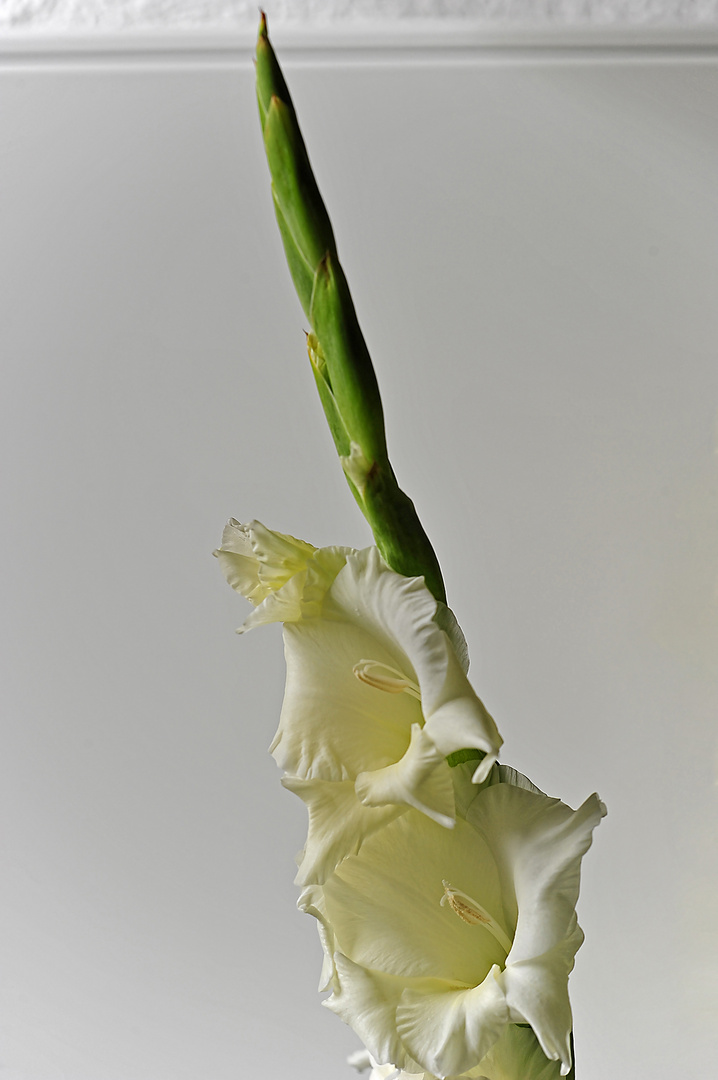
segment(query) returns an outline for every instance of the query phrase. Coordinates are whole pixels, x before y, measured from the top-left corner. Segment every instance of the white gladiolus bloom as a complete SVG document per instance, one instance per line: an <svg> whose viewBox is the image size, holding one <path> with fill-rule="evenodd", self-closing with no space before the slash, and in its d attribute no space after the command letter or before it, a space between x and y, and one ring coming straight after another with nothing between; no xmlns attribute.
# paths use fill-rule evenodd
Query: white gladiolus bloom
<svg viewBox="0 0 718 1080"><path fill-rule="evenodd" d="M256 605L242 629L273 621L283 621L288 678L279 727L271 748L279 764L288 772L283 782L306 802L309 814L309 835L299 873L300 883L320 882L343 857L358 850L365 837L411 807L448 828L455 822L454 787L446 756L468 748L484 755L475 765L474 779L478 784L487 777L502 741L492 719L467 680L465 643L452 614L431 595L421 578L406 578L388 569L376 549L314 548L302 541L268 530L256 522L244 527L233 521L226 527L218 557L228 582Z"/></svg>
<svg viewBox="0 0 718 1080"><path fill-rule="evenodd" d="M323 884L306 887L299 905L318 919L325 952L324 982L333 992L325 1004L349 1024L365 1044L374 1061L426 1077L487 1077L491 1080L548 1080L571 1071L570 1036L572 1021L566 983L583 936L576 919L581 859L606 808L593 794L577 811L541 793L515 771L496 765L490 783L477 792L452 832L441 828L427 816L409 811L366 838L360 850L340 863Z"/></svg>
<svg viewBox="0 0 718 1080"><path fill-rule="evenodd" d="M421 578L408 579L389 570L376 549L317 548L254 522L247 526L231 521L217 555L229 583L256 605L241 630L277 620L283 622L287 673L285 697L272 751L286 773L283 783L303 799L309 812L308 838L299 864L300 908L317 919L325 957L320 988L332 991L325 1004L352 1027L367 1049L353 1060L378 1080L555 1080L570 1073L572 1020L566 983L583 936L576 919L581 860L606 809L595 794L576 811L537 790L526 778L495 761L502 741L493 721L468 682L465 642L451 612L432 597ZM450 767L447 757L465 750L475 759Z"/></svg>

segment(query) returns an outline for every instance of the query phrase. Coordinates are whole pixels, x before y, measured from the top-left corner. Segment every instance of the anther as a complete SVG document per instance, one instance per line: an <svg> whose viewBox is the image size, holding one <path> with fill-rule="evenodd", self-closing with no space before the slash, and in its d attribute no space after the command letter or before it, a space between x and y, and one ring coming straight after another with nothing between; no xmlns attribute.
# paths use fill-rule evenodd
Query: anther
<svg viewBox="0 0 718 1080"><path fill-rule="evenodd" d="M401 671L382 662L362 658L353 668L353 674L362 682L374 688L393 694L406 693L418 700L421 700L419 687L414 681L407 678Z"/></svg>
<svg viewBox="0 0 718 1080"><path fill-rule="evenodd" d="M501 946L507 955L513 945L505 932L492 916L473 898L464 892L453 887L447 880L442 879L444 893L440 901L441 906L448 905L462 921L473 926L482 925L490 932Z"/></svg>

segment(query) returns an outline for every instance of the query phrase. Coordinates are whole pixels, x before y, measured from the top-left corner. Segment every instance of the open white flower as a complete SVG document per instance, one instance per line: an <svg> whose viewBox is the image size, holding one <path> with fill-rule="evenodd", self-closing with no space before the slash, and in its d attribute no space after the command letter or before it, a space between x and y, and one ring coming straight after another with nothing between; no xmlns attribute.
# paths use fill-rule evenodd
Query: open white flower
<svg viewBox="0 0 718 1080"><path fill-rule="evenodd" d="M583 938L575 913L582 857L606 808L594 794L577 811L541 793L512 770L497 766L494 775L502 781L481 788L452 832L441 828L427 816L408 811L367 838L359 852L340 863L322 886L310 885L300 899L300 906L319 919L325 952L324 983L334 991L325 1004L352 1026L376 1062L432 1077L487 1076L494 1080L516 1075L506 1062L532 1058L526 1080L551 1076L550 1062L559 1062L561 1076L570 1072L571 1015L566 981ZM532 1043L515 1025L529 1024L542 1050L536 1057Z"/></svg>
<svg viewBox="0 0 718 1080"><path fill-rule="evenodd" d="M451 613L432 596L421 578L404 578L388 568L374 547L359 551L343 548L316 549L291 537L271 532L255 522L246 527L231 521L218 556L230 584L257 605L242 629L272 621L283 621L288 679L279 727L270 749L287 774L283 783L303 798L309 810L309 834L299 876L300 883L322 880L344 856L358 850L365 837L411 806L446 827L455 821L454 787L446 756L463 749L479 750L484 758L475 763L474 781L480 782L487 777L502 741L493 721L467 680L464 639Z"/></svg>

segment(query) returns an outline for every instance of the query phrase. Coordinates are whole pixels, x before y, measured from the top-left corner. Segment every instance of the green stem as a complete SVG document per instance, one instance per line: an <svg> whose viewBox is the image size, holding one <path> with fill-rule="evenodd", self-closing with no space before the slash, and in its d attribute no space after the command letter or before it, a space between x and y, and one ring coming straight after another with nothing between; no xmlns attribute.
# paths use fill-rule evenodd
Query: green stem
<svg viewBox="0 0 718 1080"><path fill-rule="evenodd" d="M275 211L289 268L301 304L311 326L307 345L319 394L349 487L371 527L377 546L388 565L404 576L424 576L427 586L439 602L447 599L437 557L408 496L400 489L388 457L381 400L375 373L337 252L332 226L313 173L284 76L268 38L266 19L262 12L256 53L256 82L260 118L271 177Z"/></svg>

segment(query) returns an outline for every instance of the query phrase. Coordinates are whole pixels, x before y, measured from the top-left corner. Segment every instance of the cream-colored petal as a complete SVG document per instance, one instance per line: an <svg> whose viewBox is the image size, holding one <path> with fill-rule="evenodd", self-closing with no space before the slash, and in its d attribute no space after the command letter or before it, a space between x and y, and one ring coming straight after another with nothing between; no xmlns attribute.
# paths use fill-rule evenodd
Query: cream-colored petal
<svg viewBox="0 0 718 1080"><path fill-rule="evenodd" d="M410 806L420 811L444 827L453 827L455 817L454 792L450 768L431 740L417 723L411 729L411 741L408 749L399 762L381 769L359 773L356 782L356 792L361 801L368 807L379 807L394 804Z"/></svg>
<svg viewBox="0 0 718 1080"><path fill-rule="evenodd" d="M454 829L448 830L412 809L367 838L358 854L344 860L323 886L327 917L334 929L338 950L362 966L409 978L430 977L477 985L494 964L503 964L506 953L486 927L466 924L443 900L444 880L478 900L492 915L501 917L498 876L490 854L480 835L459 818Z"/></svg>
<svg viewBox="0 0 718 1080"><path fill-rule="evenodd" d="M320 615L325 597L334 579L345 563L348 549L334 547L317 550L312 558L288 580L269 593L248 616L239 632L245 632L258 626L274 622L290 623L316 618Z"/></svg>
<svg viewBox="0 0 718 1080"><path fill-rule="evenodd" d="M267 593L259 578L259 561L253 550L248 527L231 518L223 530L221 546L214 553L218 560L223 573L231 587L240 593L254 604L260 603Z"/></svg>
<svg viewBox="0 0 718 1080"><path fill-rule="evenodd" d="M295 622L302 618L302 604L307 578L307 568L305 567L274 592L268 592L249 614L237 632L241 634L262 625L278 622Z"/></svg>
<svg viewBox="0 0 718 1080"><path fill-rule="evenodd" d="M227 582L232 588L254 604L260 603L264 597L265 591L258 578L258 564L254 558L218 549L214 553Z"/></svg>
<svg viewBox="0 0 718 1080"><path fill-rule="evenodd" d="M296 884L322 883L343 859L357 853L366 838L403 812L405 808L399 805L376 807L364 805L358 800L353 781L307 780L285 774L281 783L301 798L307 806L309 818L308 835L296 880Z"/></svg>
<svg viewBox="0 0 718 1080"><path fill-rule="evenodd" d="M583 934L574 915L567 936L541 956L508 964L502 977L512 1020L519 1023L529 1023L535 1033L544 1054L550 1060L560 1062L560 1075L567 1075L571 1066L570 1034L572 1027L572 1017L568 993L568 977L573 967L575 954L583 941Z"/></svg>
<svg viewBox="0 0 718 1080"><path fill-rule="evenodd" d="M572 923L579 891L581 859L590 846L593 831L607 811L597 795L591 795L576 812L560 801L508 783L502 783L487 788L478 794L466 817L485 838L496 861L502 881L502 895L508 915L516 927L510 960L514 962L542 955L565 937Z"/></svg>
<svg viewBox="0 0 718 1080"><path fill-rule="evenodd" d="M222 551L256 559L253 548L249 525L243 524L231 517L223 529L221 544Z"/></svg>
<svg viewBox="0 0 718 1080"><path fill-rule="evenodd" d="M436 623L437 604L421 578L404 578L388 568L375 548L369 548L348 557L346 566L337 577L329 598L338 615L363 626L396 657L396 663L408 676L416 679L420 689L423 714L433 741L444 757L458 749L473 748L481 750L487 755L475 771L477 782L486 776L495 759L502 741L494 722L468 681L459 659L446 632Z"/></svg>
<svg viewBox="0 0 718 1080"><path fill-rule="evenodd" d="M479 1063L499 1037L508 1019L508 1010L499 978L500 968L494 965L479 986L467 988L438 983L419 989L411 987L403 991L396 1013L397 1030L403 1044L420 1065L438 1077L447 1077L463 1073Z"/></svg>
<svg viewBox="0 0 718 1080"><path fill-rule="evenodd" d="M360 772L381 768L399 760L409 746L412 723L421 721L420 704L406 693L390 694L361 682L354 674L354 667L365 657L391 665L397 661L362 625L322 618L284 626L285 655L287 667L286 687L279 728L270 749L281 767L300 777L334 780L355 779Z"/></svg>
<svg viewBox="0 0 718 1080"><path fill-rule="evenodd" d="M321 1003L347 1022L362 1041L376 1061L396 1063L400 1067L412 1065L397 1033L395 1016L397 1003L405 986L405 981L385 974L369 970L353 962L338 951L335 955L338 985L331 996Z"/></svg>
<svg viewBox="0 0 718 1080"><path fill-rule="evenodd" d="M334 959L335 943L333 930L327 919L323 896L320 888L315 885L309 885L303 889L297 902L297 907L306 914L310 914L316 919L319 936L323 951L323 963L318 987L319 993L329 989L338 989L339 985Z"/></svg>
<svg viewBox="0 0 718 1080"><path fill-rule="evenodd" d="M251 540L253 552L260 565L260 577L265 587L274 591L302 569L314 555L316 550L314 546L293 536L268 529L260 522L254 520L247 527Z"/></svg>
<svg viewBox="0 0 718 1080"><path fill-rule="evenodd" d="M374 1065L369 1080L434 1080L423 1071L419 1072L411 1071L397 1068L391 1064L386 1065Z"/></svg>
<svg viewBox="0 0 718 1080"><path fill-rule="evenodd" d="M576 922L575 908L579 893L581 859L590 846L593 832L606 810L595 794L576 811L557 800L507 782L483 789L470 807L467 818L486 839L499 869L505 919L515 930L503 978L513 1019L524 1018L533 1028L547 1058L561 1058L563 1074L570 1070L569 1043L571 1016L566 982L582 937Z"/></svg>
<svg viewBox="0 0 718 1080"><path fill-rule="evenodd" d="M295 574L302 570L315 551L313 546L288 535L269 530L259 522L253 521L245 525L231 518L223 532L221 547L215 554L230 585L255 604L261 603L269 594L282 586Z"/></svg>

